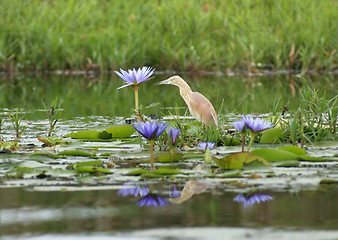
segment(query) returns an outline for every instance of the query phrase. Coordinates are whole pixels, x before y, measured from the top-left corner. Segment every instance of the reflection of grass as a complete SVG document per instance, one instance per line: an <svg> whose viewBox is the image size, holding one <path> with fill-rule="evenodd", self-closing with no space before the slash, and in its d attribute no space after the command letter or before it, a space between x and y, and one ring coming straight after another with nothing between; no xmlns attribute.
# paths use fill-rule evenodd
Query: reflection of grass
<svg viewBox="0 0 338 240"><path fill-rule="evenodd" d="M320 69L329 70L334 68L336 63L335 53L337 42L336 14L338 10L338 5L333 1L298 0L294 1L253 1L249 0L235 1L155 1L78 1L74 0L64 1L29 1L14 0L1 2L1 22L0 59L2 69L13 69L13 62L19 70L44 69L79 69L92 70L145 65L150 65L160 69L193 70L204 69L211 70L242 69L254 72L257 68L282 69L288 68L299 70Z"/></svg>

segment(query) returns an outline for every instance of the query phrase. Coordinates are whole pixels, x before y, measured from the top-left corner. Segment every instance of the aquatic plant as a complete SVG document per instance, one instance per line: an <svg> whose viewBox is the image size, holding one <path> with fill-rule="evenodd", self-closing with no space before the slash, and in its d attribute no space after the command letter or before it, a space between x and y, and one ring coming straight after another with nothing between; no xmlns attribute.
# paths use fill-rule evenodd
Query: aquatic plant
<svg viewBox="0 0 338 240"><path fill-rule="evenodd" d="M18 108L14 114L13 110L12 109L11 114L8 115L11 121L13 127L15 131L16 140L17 139L18 139L23 135L25 130L27 127L21 125L22 121L22 119L20 115L19 117Z"/></svg>
<svg viewBox="0 0 338 240"><path fill-rule="evenodd" d="M246 115L242 115L242 120L234 122L232 124L237 130L241 132L242 138L242 152L244 152L244 145L245 135L248 128L251 132L251 136L249 144L247 150L248 153L250 149L253 142L254 138L258 133L273 127L273 124L262 119L256 118L251 117Z"/></svg>
<svg viewBox="0 0 338 240"><path fill-rule="evenodd" d="M173 159L174 149L178 142L177 140L178 140L180 133L180 129L172 128L168 128L168 134L170 150L171 158L171 162L173 162Z"/></svg>
<svg viewBox="0 0 338 240"><path fill-rule="evenodd" d="M136 205L140 207L146 206L149 207L164 207L168 205L168 201L161 197L160 195L152 193L150 193L148 194L136 202Z"/></svg>
<svg viewBox="0 0 338 240"><path fill-rule="evenodd" d="M1 113L0 116L0 141L2 137L1 136L2 128L4 124L5 120L5 119Z"/></svg>
<svg viewBox="0 0 338 240"><path fill-rule="evenodd" d="M210 150L214 149L215 143L211 142L202 142L197 145L205 152L204 155L204 161L206 164L210 164L212 161L211 153Z"/></svg>
<svg viewBox="0 0 338 240"><path fill-rule="evenodd" d="M160 122L162 123L154 122L141 122L133 125L136 130L145 138L149 141L150 149L150 156L151 166L153 169L154 164L153 163L153 152L154 142L164 131L168 126L168 123Z"/></svg>
<svg viewBox="0 0 338 240"><path fill-rule="evenodd" d="M242 202L243 204L243 208L245 208L255 205L253 204L258 204L264 202L273 200L275 198L272 196L267 194L255 193L251 195L250 195L247 197L242 194L237 195L233 200L233 201L238 202Z"/></svg>
<svg viewBox="0 0 338 240"><path fill-rule="evenodd" d="M132 86L134 90L135 98L135 109L137 110L139 109L138 92L139 87L142 82L149 80L155 69L154 69L150 67L144 67L136 69L128 70L128 72L121 69L120 68L120 72L116 71L114 71L117 75L121 77L127 84L120 87L117 89L121 89L125 87Z"/></svg>
<svg viewBox="0 0 338 240"><path fill-rule="evenodd" d="M43 103L47 112L48 119L49 123L48 137L50 137L51 136L53 131L55 130L57 122L58 122L62 113L62 111L60 108L60 104L58 104L58 102L57 97L52 103L50 107L48 108L44 102Z"/></svg>

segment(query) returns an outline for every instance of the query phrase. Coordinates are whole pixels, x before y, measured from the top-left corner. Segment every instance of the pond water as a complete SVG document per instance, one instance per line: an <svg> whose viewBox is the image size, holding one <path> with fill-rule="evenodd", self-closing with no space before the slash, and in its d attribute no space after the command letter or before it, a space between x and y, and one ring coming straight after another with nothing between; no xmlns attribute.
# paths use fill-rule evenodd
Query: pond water
<svg viewBox="0 0 338 240"><path fill-rule="evenodd" d="M179 168L182 173L172 176L149 178L126 174L138 166L142 168L148 165L137 160L149 157L148 151L141 148L136 134L131 139L136 141L85 142L68 139L72 143L44 149L36 137L47 134L48 122L42 101L48 104L56 97L62 102L63 113L55 132L55 136L64 136L73 131L102 128L124 122L124 117L130 117L133 112L133 92L129 89L115 90L124 83L116 78L106 77L95 78L55 76L44 78L21 76L13 79L2 80L0 87L2 112L18 107L24 115L23 125L28 126L19 143L21 148L14 153L0 153L0 239L212 239L338 239L338 145L336 141L324 142L306 148L307 154L332 160L316 162L301 161L298 166L276 167L265 169L248 169L241 171L227 171L205 166L202 153L197 149L186 149L188 157L176 164L158 162L157 167ZM196 77L186 76L193 90L201 91L210 99L221 114L235 112L270 113L279 99L282 105L288 104L289 108L297 108L299 91L308 86L326 89L328 97L336 96L336 83L331 76L312 79L277 77L262 77L218 76ZM140 103L145 106L158 102L157 106L144 109L145 113L165 116L176 110L167 107L177 107L180 115L186 114L185 106L175 87L160 87L146 82L140 89ZM98 160L110 167L111 174L92 174L80 173L70 168L71 164ZM31 154L41 149L58 154L65 150L74 149L94 152L94 156L80 156L64 155L54 158L42 154L37 156ZM220 155L241 150L239 146L222 146L211 151L213 155ZM12 125L7 121L2 128L2 137L8 141L14 138ZM155 79L162 80L168 76L157 75Z"/></svg>

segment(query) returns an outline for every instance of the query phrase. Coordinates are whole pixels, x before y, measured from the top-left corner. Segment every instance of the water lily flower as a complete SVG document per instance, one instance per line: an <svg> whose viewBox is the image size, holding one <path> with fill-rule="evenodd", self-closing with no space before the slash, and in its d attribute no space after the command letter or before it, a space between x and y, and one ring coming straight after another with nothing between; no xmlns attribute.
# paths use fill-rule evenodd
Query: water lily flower
<svg viewBox="0 0 338 240"><path fill-rule="evenodd" d="M242 136L242 152L244 152L244 148L245 134L247 129L250 129L251 133L251 138L248 147L247 151L248 153L250 149L254 139L255 135L260 132L273 127L273 124L262 119L250 117L251 116L242 115L242 120L234 122L232 124L237 130L241 132Z"/></svg>
<svg viewBox="0 0 338 240"><path fill-rule="evenodd" d="M253 117L243 116L243 120L244 120L246 125L252 132L257 133L273 127L273 124L262 119L256 118L255 120Z"/></svg>
<svg viewBox="0 0 338 240"><path fill-rule="evenodd" d="M240 132L245 133L247 127L244 120L239 120L241 121L236 121L231 124Z"/></svg>
<svg viewBox="0 0 338 240"><path fill-rule="evenodd" d="M150 193L148 194L136 202L136 205L140 207L146 206L149 207L164 207L168 205L168 201L156 194Z"/></svg>
<svg viewBox="0 0 338 240"><path fill-rule="evenodd" d="M162 123L164 122L159 123L155 122L139 122L141 123L134 124L134 128L144 137L149 140L150 148L150 156L151 166L153 169L153 147L155 139L159 137L164 131L168 126L168 123Z"/></svg>
<svg viewBox="0 0 338 240"><path fill-rule="evenodd" d="M206 151L208 147L211 151L214 147L215 145L215 143L211 142L202 142L197 145L203 150Z"/></svg>
<svg viewBox="0 0 338 240"><path fill-rule="evenodd" d="M128 70L128 72L121 69L120 68L120 72L116 71L114 71L117 75L121 77L127 84L120 87L117 89L121 89L125 87L131 86L134 88L135 98L135 109L137 110L139 109L138 94L138 89L141 83L150 79L155 70L154 68L148 67L144 67L140 68L139 67L137 71L134 67L133 70ZM139 117L137 119L139 122Z"/></svg>
<svg viewBox="0 0 338 240"><path fill-rule="evenodd" d="M118 88L119 89L129 86L134 86L138 85L143 82L150 79L151 76L155 70L154 68L143 66L145 67L140 68L139 67L137 71L134 67L133 70L124 71L123 69L120 69L120 72L116 71L113 71L120 77L128 84Z"/></svg>
<svg viewBox="0 0 338 240"><path fill-rule="evenodd" d="M130 184L125 184L126 186L126 188L119 189L117 193L117 195L119 195L123 197L130 196L130 195L133 196L137 197L138 195L142 197L148 194L149 192L149 188L147 186L143 187L142 187L139 185L136 186L136 187Z"/></svg>
<svg viewBox="0 0 338 240"><path fill-rule="evenodd" d="M168 126L168 123L160 122L162 123L152 122L141 122L133 125L136 130L144 137L149 140L153 140L159 137Z"/></svg>
<svg viewBox="0 0 338 240"><path fill-rule="evenodd" d="M274 197L270 195L266 194L255 193L246 198L243 194L237 195L233 200L233 201L238 202L243 202L243 208L246 208L255 204L260 204L258 203L269 201L274 199Z"/></svg>
<svg viewBox="0 0 338 240"><path fill-rule="evenodd" d="M211 164L212 160L212 158L210 150L214 149L215 143L211 142L202 142L198 144L201 149L205 151L204 156L204 160L205 164Z"/></svg>
<svg viewBox="0 0 338 240"><path fill-rule="evenodd" d="M169 141L170 140L171 140L170 143L172 146L176 146L175 145L178 139L180 133L180 129L172 128L168 128Z"/></svg>

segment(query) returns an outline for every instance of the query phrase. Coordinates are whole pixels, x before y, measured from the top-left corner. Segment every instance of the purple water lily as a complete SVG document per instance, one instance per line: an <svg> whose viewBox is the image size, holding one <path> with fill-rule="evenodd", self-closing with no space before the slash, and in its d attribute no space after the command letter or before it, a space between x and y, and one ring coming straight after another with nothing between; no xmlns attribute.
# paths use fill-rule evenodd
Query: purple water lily
<svg viewBox="0 0 338 240"><path fill-rule="evenodd" d="M255 204L260 204L258 203L269 201L274 199L274 197L270 195L265 194L255 193L246 198L243 194L237 195L233 200L233 201L238 202L243 202L243 208L246 208Z"/></svg>
<svg viewBox="0 0 338 240"><path fill-rule="evenodd" d="M145 81L150 79L151 76L155 70L156 69L154 69L150 67L143 67L136 70L135 68L132 70L128 70L128 72L121 69L120 68L121 73L117 71L114 72L123 79L127 84L120 87L117 89L121 89L125 87L131 86L134 88L135 100L135 109L137 110L139 109L138 94L138 89L140 84ZM137 116L137 120L139 123L140 118L141 117Z"/></svg>
<svg viewBox="0 0 338 240"><path fill-rule="evenodd" d="M153 160L154 159L153 154L153 147L155 139L159 137L164 131L168 126L168 123L160 122L162 123L152 122L139 122L141 123L134 124L134 128L144 137L149 140L150 150L150 158L151 166L153 169L154 165Z"/></svg>
<svg viewBox="0 0 338 240"><path fill-rule="evenodd" d="M123 70L124 69L120 69L120 72L116 71L113 71L126 82L128 84L121 87L117 89L120 89L129 86L134 85L138 85L143 82L149 79L155 70L154 68L144 66L144 67L136 69L134 67L132 70L128 69L128 72Z"/></svg>
<svg viewBox="0 0 338 240"><path fill-rule="evenodd" d="M168 124L163 122L159 123L155 122L141 122L133 125L136 130L144 137L149 140L155 139L159 137L168 126Z"/></svg>
<svg viewBox="0 0 338 240"><path fill-rule="evenodd" d="M257 133L273 127L273 124L262 119L256 118L255 120L253 117L243 116L243 120L244 120L246 125L252 132Z"/></svg>
<svg viewBox="0 0 338 240"><path fill-rule="evenodd" d="M247 128L244 120L239 120L241 121L236 121L231 124L239 131L244 133L246 131L246 127Z"/></svg>
<svg viewBox="0 0 338 240"><path fill-rule="evenodd" d="M146 206L149 207L164 207L168 205L168 201L156 194L150 193L148 194L136 202L136 205L140 207Z"/></svg>
<svg viewBox="0 0 338 240"><path fill-rule="evenodd" d="M257 133L273 127L273 124L262 119L256 118L255 119L252 117L243 115L241 120L232 123L232 124L237 130L244 133L247 129L248 127L252 132Z"/></svg>
<svg viewBox="0 0 338 240"><path fill-rule="evenodd" d="M197 145L203 150L206 151L207 147L208 148L211 150L214 148L215 144L216 143L210 142L202 142Z"/></svg>
<svg viewBox="0 0 338 240"><path fill-rule="evenodd" d="M175 145L178 139L180 133L180 129L173 128L169 128L168 131L169 139L171 140L170 142L172 145L173 146Z"/></svg>

